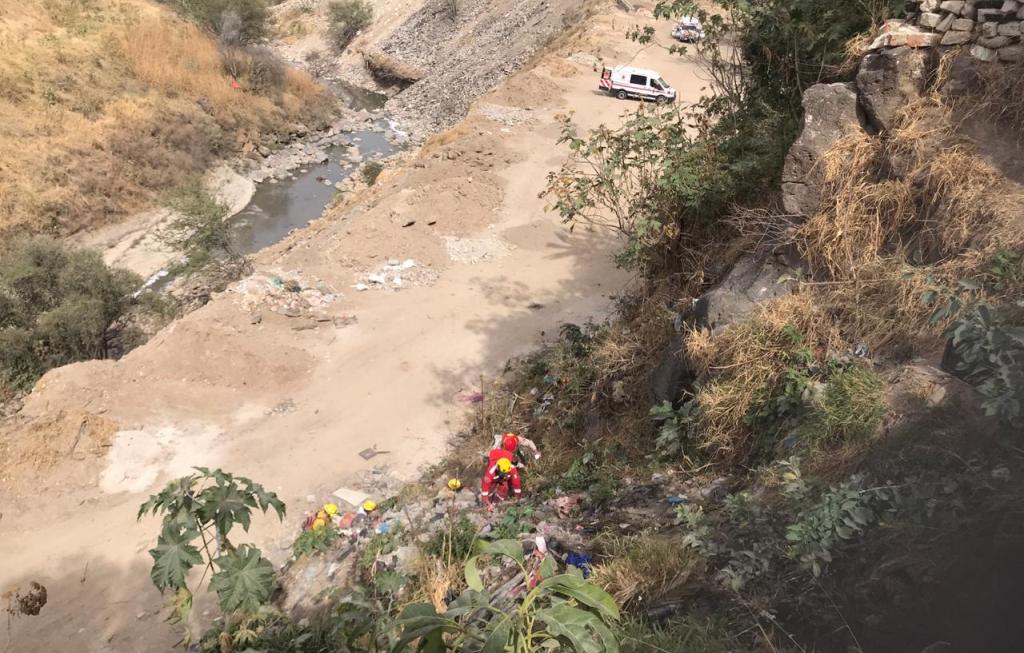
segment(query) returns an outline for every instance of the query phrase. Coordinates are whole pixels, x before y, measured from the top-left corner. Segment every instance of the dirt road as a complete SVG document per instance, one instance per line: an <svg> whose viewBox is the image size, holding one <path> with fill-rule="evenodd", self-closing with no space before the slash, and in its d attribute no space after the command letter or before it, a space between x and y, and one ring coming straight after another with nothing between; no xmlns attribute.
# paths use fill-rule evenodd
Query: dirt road
<svg viewBox="0 0 1024 653"><path fill-rule="evenodd" d="M465 121L382 175L375 187L255 259L258 272L315 281L337 299L325 308L333 322L277 314L248 291L223 293L120 361L84 363L53 371L42 380L13 426L21 440L1 465L0 588L35 579L47 586L50 600L40 616L15 621L9 651L151 651L169 649L177 632L162 621L161 598L148 582L149 555L158 528L155 519L135 524L135 510L146 495L193 465L216 466L254 478L280 494L290 509L285 525L260 517L251 535L276 561L283 562L304 511L338 487L354 483L373 466L404 479L440 457L466 406L459 394L479 387L481 376L495 374L509 357L530 350L542 333L554 334L561 323L602 317L629 278L610 263L616 243L607 234L567 230L538 198L547 172L560 166L566 153L556 146L558 114L573 110L583 127L615 123L637 103L617 101L597 92L597 73L568 55L581 52L658 69L689 102L696 99L703 85L692 66L654 46L641 50L622 36L627 26L645 20L610 10L590 21L584 33L479 100ZM434 284L358 292L352 286L387 259L416 261L416 270L437 273ZM367 462L356 453L372 446L386 452Z"/></svg>

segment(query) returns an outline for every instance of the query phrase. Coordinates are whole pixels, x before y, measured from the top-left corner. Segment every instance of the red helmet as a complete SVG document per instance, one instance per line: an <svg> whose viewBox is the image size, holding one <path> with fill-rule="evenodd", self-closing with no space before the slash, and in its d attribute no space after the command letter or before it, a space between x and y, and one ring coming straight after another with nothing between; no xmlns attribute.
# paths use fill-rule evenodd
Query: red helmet
<svg viewBox="0 0 1024 653"><path fill-rule="evenodd" d="M506 433L502 440L502 449L509 452L515 452L519 445L518 437L512 433Z"/></svg>

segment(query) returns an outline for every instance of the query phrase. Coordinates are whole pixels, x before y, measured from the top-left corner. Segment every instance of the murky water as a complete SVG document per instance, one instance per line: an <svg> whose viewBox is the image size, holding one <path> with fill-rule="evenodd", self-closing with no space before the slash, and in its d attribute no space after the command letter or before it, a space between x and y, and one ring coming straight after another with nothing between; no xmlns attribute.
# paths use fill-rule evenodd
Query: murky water
<svg viewBox="0 0 1024 653"><path fill-rule="evenodd" d="M302 167L293 171L294 177L274 182L266 181L258 186L248 206L231 219L235 233L235 244L242 254L251 254L280 241L293 229L304 227L319 216L337 193L334 184L343 180L358 170L358 162L343 168L340 162L348 159L348 148L334 147L327 150L330 158L327 163ZM375 154L390 155L395 149L380 132L361 131L352 133L348 138L358 147L363 160L373 160Z"/></svg>

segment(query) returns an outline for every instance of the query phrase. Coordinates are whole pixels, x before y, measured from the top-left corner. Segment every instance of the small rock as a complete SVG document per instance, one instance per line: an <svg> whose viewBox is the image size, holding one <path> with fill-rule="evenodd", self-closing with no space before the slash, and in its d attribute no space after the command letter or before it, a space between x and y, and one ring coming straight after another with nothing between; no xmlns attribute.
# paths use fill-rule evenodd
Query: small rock
<svg viewBox="0 0 1024 653"><path fill-rule="evenodd" d="M927 12L921 14L919 20L920 25L931 28L936 28L943 19L942 14Z"/></svg>
<svg viewBox="0 0 1024 653"><path fill-rule="evenodd" d="M971 41L973 37L972 33L968 31L948 31L943 36L939 45L948 46L962 45Z"/></svg>
<svg viewBox="0 0 1024 653"><path fill-rule="evenodd" d="M1009 482L1011 479L1011 473L1009 469L1005 466L1001 466L992 470L991 475L993 479L999 480L1005 482Z"/></svg>
<svg viewBox="0 0 1024 653"><path fill-rule="evenodd" d="M941 3L939 7L942 11L956 14L960 14L964 7L965 3L963 0L946 0Z"/></svg>
<svg viewBox="0 0 1024 653"><path fill-rule="evenodd" d="M954 20L951 25L951 29L955 31L970 32L974 30L975 21L968 18L960 18Z"/></svg>
<svg viewBox="0 0 1024 653"><path fill-rule="evenodd" d="M1013 37L1021 36L1021 23L1017 22L1011 22L1013 23L1000 24L997 28L997 32L1000 36Z"/></svg>
<svg viewBox="0 0 1024 653"><path fill-rule="evenodd" d="M997 37L982 38L978 38L977 45L987 49L994 50L1010 45L1011 41L1010 37L1006 36L995 36ZM990 59L984 59L987 61Z"/></svg>
<svg viewBox="0 0 1024 653"><path fill-rule="evenodd" d="M971 56L979 60L987 62L991 61L996 58L997 54L996 51L980 45L976 44L971 47L970 52Z"/></svg>
<svg viewBox="0 0 1024 653"><path fill-rule="evenodd" d="M355 290L360 291L360 292L365 291L369 289L368 285L364 283L358 283L353 286Z"/></svg>
<svg viewBox="0 0 1024 653"><path fill-rule="evenodd" d="M947 32L951 27L954 20L956 20L956 15L951 13L946 15L938 24L936 27L936 31L943 33Z"/></svg>
<svg viewBox="0 0 1024 653"><path fill-rule="evenodd" d="M1018 63L1024 61L1024 45L1012 45L1000 49L998 55L1000 61L1014 63Z"/></svg>
<svg viewBox="0 0 1024 653"><path fill-rule="evenodd" d="M977 9L977 20L982 23L989 22L998 22L1005 15L1001 9Z"/></svg>

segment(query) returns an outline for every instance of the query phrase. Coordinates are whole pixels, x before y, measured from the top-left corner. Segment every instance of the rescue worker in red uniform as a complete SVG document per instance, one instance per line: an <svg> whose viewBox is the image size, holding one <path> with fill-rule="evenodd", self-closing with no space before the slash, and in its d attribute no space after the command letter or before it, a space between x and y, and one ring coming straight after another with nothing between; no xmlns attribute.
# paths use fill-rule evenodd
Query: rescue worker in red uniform
<svg viewBox="0 0 1024 653"><path fill-rule="evenodd" d="M521 495L521 482L518 470L512 463L513 454L503 449L491 449L489 454L488 465L481 484L481 501L490 510L494 509L492 503L495 498L502 499L512 498L517 500Z"/></svg>
<svg viewBox="0 0 1024 653"><path fill-rule="evenodd" d="M521 436L509 432L502 435L497 433L494 437L493 447L502 449L513 454L512 461L517 468L524 468L526 460L523 449L527 449L532 453L534 460L539 460L541 456L537 447L533 441Z"/></svg>

